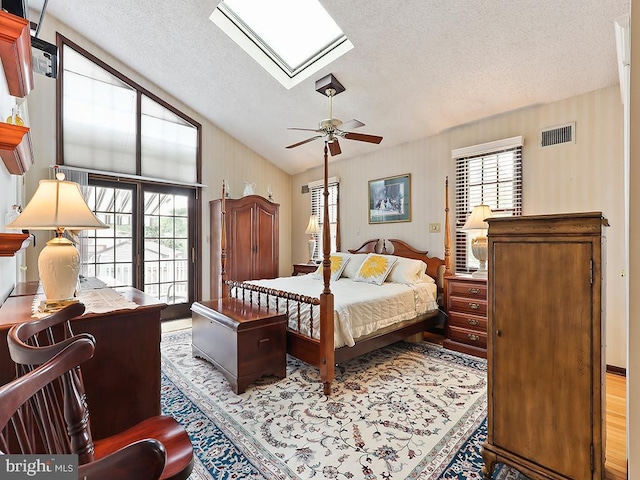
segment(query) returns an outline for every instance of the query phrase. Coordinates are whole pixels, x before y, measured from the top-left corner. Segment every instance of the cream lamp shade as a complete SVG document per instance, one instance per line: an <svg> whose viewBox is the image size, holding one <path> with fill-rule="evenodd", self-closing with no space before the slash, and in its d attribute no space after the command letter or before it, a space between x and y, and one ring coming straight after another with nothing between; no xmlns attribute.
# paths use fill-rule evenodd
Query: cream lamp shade
<svg viewBox="0 0 640 480"><path fill-rule="evenodd" d="M310 217L308 225L305 231L305 234L311 235L311 236L308 242L309 256L309 263L314 263L313 258L314 256L316 243L313 235L320 233L320 228L317 216L312 214Z"/></svg>
<svg viewBox="0 0 640 480"><path fill-rule="evenodd" d="M488 248L486 232L488 228L488 223L484 220L492 217L492 211L488 205L481 204L474 207L472 212L465 223L461 230L472 233L477 232L476 236L471 240L472 252L475 258L479 260L480 264L478 270L473 273L472 276L486 279L487 273L486 265L488 256Z"/></svg>
<svg viewBox="0 0 640 480"><path fill-rule="evenodd" d="M74 298L80 267L80 256L74 244L62 235L65 229L76 230L110 228L95 216L84 200L78 183L63 180L64 174L56 173L57 180L41 180L35 193L21 214L6 227L10 228L36 230L56 230L57 236L49 241L40 253L38 260L39 275L47 302L65 301Z"/></svg>

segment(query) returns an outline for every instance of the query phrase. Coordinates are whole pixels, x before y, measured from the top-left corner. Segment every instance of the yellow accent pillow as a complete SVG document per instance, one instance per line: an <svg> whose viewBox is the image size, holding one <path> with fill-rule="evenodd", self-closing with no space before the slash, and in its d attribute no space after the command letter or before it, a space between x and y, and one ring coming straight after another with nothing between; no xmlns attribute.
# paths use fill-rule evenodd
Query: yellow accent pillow
<svg viewBox="0 0 640 480"><path fill-rule="evenodd" d="M331 268L331 280L334 281L338 279L341 275L350 258L339 254L330 254ZM322 278L323 265L321 263L313 274L318 278Z"/></svg>
<svg viewBox="0 0 640 480"><path fill-rule="evenodd" d="M368 254L367 257L360 267L356 275L353 280L355 281L381 285L386 279L397 260L397 257L388 256L376 254Z"/></svg>

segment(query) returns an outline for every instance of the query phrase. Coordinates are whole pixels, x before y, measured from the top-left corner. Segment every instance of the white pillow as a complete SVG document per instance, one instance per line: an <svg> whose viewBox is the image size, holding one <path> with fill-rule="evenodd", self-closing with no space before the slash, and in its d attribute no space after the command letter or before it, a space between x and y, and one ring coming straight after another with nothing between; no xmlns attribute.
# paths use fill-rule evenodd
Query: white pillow
<svg viewBox="0 0 640 480"><path fill-rule="evenodd" d="M339 252L335 252L330 255L331 267L331 280L334 281L338 279L341 275L346 266L349 262L350 258L349 254L344 254ZM321 263L313 274L314 278L322 278L323 265Z"/></svg>
<svg viewBox="0 0 640 480"><path fill-rule="evenodd" d="M353 280L358 282L362 282L380 285L384 282L398 258L388 255L374 254L370 252L362 264Z"/></svg>
<svg viewBox="0 0 640 480"><path fill-rule="evenodd" d="M425 273L427 267L426 263L420 260L401 257L397 257L397 261L393 267L386 281L389 282L405 284L413 284L423 282L425 281L433 283L435 281Z"/></svg>
<svg viewBox="0 0 640 480"><path fill-rule="evenodd" d="M353 254L347 253L350 259L342 274L343 277L349 278L353 279L356 275L360 267L365 260L367 256L366 254Z"/></svg>

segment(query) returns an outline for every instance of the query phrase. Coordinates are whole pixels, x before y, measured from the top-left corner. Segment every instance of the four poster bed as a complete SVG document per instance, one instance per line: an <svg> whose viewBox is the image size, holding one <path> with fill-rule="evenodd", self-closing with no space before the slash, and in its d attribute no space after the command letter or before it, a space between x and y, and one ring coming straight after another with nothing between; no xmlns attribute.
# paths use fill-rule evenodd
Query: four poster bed
<svg viewBox="0 0 640 480"><path fill-rule="evenodd" d="M401 240L370 240L348 253L330 253L329 229L323 229L323 261L317 273L294 277L242 282L228 281L226 277L226 232L224 219L222 223L221 256L222 298L232 297L246 305L287 314L286 350L288 354L319 368L325 394L330 394L335 365L422 332L441 323L439 307L443 298L443 277L450 272L450 250L447 179L445 186L445 244L444 259L428 256L426 251L417 250ZM393 262L390 276L401 277L397 284L389 281L379 284L371 284L351 278L363 270L357 267L371 257L381 256ZM331 271L332 260L336 263L345 261L343 274ZM327 199L327 146L325 142L324 180L325 184L324 194ZM328 202L324 201L324 217L328 217ZM225 215L223 186L222 216Z"/></svg>

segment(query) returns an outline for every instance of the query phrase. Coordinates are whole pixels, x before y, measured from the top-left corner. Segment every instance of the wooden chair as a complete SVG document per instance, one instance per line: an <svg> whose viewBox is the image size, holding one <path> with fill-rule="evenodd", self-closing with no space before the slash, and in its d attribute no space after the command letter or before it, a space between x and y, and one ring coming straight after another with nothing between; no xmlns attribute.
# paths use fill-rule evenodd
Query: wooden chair
<svg viewBox="0 0 640 480"><path fill-rule="evenodd" d="M185 430L173 417L161 415L146 419L123 432L94 442L91 435L89 413L79 364L93 356L95 341L92 335L86 334L73 335L70 323L71 319L84 313L84 304L74 304L46 317L13 326L9 331L7 340L11 357L16 364L18 381L56 359L72 345L79 349L78 345L90 352L32 398L22 410L18 421L14 420L14 435L19 453L74 453L78 455L78 464L87 469L91 464L105 462L121 449L129 451L151 448L138 442L147 439L153 439L152 444L167 457L159 477L144 477L176 480L186 479L193 469L193 447ZM109 478L121 478L118 472Z"/></svg>
<svg viewBox="0 0 640 480"><path fill-rule="evenodd" d="M11 382L0 387L0 448L0 454L16 453L16 449L9 446L10 442L19 445L17 450L26 454L36 454L38 450L33 442L34 437L27 433L36 430L44 430L42 415L34 418L29 413L42 404L48 387L60 380L65 384L69 378L68 374L93 355L94 345L91 339L77 338L70 342L57 354L43 364ZM166 452L163 444L156 440L147 439L126 446L98 460L79 466L78 478L97 479L159 479L164 469ZM48 436L48 440L55 441L55 437Z"/></svg>

